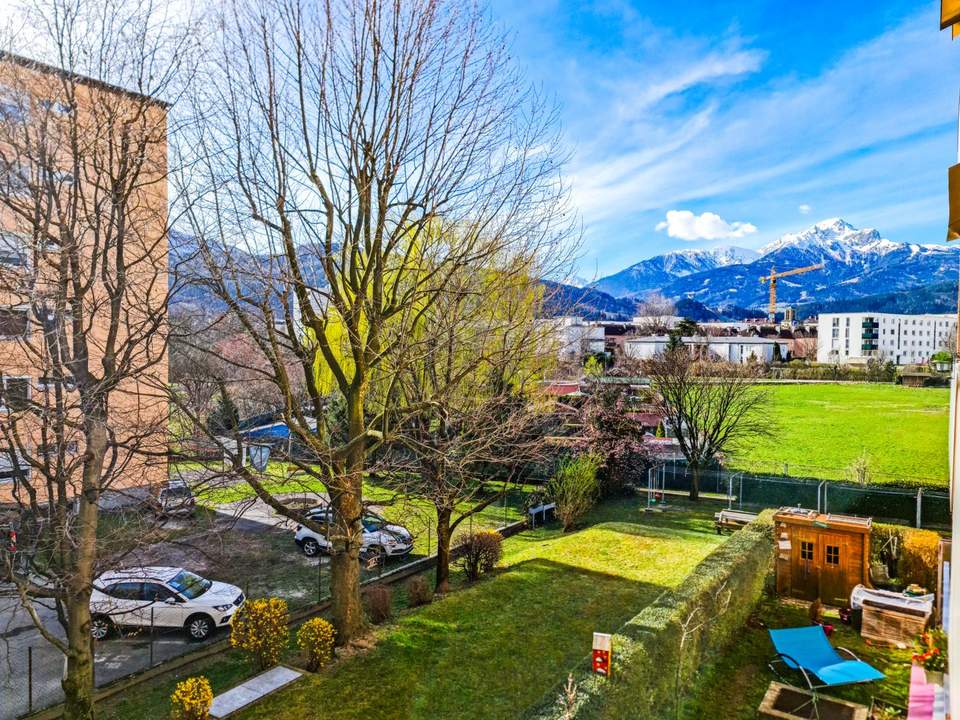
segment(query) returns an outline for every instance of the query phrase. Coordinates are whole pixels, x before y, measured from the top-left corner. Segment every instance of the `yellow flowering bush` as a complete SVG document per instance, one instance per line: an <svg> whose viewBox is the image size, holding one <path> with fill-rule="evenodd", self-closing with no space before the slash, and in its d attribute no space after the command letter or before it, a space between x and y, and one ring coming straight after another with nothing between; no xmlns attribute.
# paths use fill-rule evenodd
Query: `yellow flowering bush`
<svg viewBox="0 0 960 720"><path fill-rule="evenodd" d="M289 619L286 601L279 598L266 598L248 601L235 616L230 637L230 646L247 652L253 659L258 669L264 670L277 664L284 649L289 641L288 623Z"/></svg>
<svg viewBox="0 0 960 720"><path fill-rule="evenodd" d="M211 686L207 678L201 676L197 677L191 677L177 684L175 691L171 696L171 720L208 720L210 710L213 700L213 694Z"/></svg>
<svg viewBox="0 0 960 720"><path fill-rule="evenodd" d="M314 672L325 665L332 657L336 632L331 623L322 618L313 618L302 625L297 634L297 645L305 653L307 660L306 666L309 671Z"/></svg>

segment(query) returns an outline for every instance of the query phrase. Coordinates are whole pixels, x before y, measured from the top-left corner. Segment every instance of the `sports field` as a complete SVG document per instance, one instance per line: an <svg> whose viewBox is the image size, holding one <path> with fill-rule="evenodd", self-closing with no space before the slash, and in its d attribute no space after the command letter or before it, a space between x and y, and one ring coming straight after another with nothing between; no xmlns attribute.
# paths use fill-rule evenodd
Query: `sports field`
<svg viewBox="0 0 960 720"><path fill-rule="evenodd" d="M770 417L773 434L736 449L728 461L729 466L764 472L783 472L786 463L788 473L833 479L852 479L850 467L862 452L866 454L871 481L877 483L908 483L946 488L948 480L948 390L943 388L910 388L894 385L866 384L765 385L770 395Z"/></svg>

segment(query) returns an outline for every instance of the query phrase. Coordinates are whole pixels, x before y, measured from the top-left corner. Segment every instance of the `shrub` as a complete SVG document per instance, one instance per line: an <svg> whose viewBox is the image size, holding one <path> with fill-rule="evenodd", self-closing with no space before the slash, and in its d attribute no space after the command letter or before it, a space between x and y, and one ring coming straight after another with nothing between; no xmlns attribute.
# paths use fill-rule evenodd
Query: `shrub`
<svg viewBox="0 0 960 720"><path fill-rule="evenodd" d="M572 458L567 458L560 465L554 477L548 485L548 491L556 505L556 513L562 524L564 532L569 531L593 506L597 499L599 490L597 472L603 460L596 454L585 454Z"/></svg>
<svg viewBox="0 0 960 720"><path fill-rule="evenodd" d="M454 552L458 558L458 562L463 568L468 580L476 580L482 575L491 572L502 556L502 544L503 538L498 532L491 530L484 530L460 536L455 544Z"/></svg>
<svg viewBox="0 0 960 720"><path fill-rule="evenodd" d="M171 720L208 720L210 710L213 700L213 694L211 686L207 678L201 676L197 677L190 677L177 684L175 690L171 696Z"/></svg>
<svg viewBox="0 0 960 720"><path fill-rule="evenodd" d="M924 587L929 591L934 591L936 586L938 554L940 537L936 532L912 528L904 530L898 570L899 580L905 584L915 583Z"/></svg>
<svg viewBox="0 0 960 720"><path fill-rule="evenodd" d="M252 657L258 669L264 670L277 664L282 652L289 642L288 617L287 602L278 598L268 598L248 601L235 616L230 637L230 646L244 651Z"/></svg>
<svg viewBox="0 0 960 720"><path fill-rule="evenodd" d="M406 587L409 607L416 607L431 603L433 598L433 590L427 578L422 575L416 575L407 582Z"/></svg>
<svg viewBox="0 0 960 720"><path fill-rule="evenodd" d="M333 650L336 633L331 623L322 618L313 618L304 623L297 633L297 644L306 657L306 669L314 672L326 665L333 656Z"/></svg>
<svg viewBox="0 0 960 720"><path fill-rule="evenodd" d="M365 597L367 613L371 621L378 624L390 619L392 615L392 591L388 585L378 583L367 588L365 592Z"/></svg>

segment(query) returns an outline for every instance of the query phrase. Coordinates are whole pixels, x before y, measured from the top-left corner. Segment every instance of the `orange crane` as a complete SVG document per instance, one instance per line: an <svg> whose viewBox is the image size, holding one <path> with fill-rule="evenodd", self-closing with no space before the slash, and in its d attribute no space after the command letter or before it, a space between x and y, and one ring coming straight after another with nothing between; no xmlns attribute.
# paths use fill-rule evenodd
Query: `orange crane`
<svg viewBox="0 0 960 720"><path fill-rule="evenodd" d="M769 275L760 277L760 282L769 282L769 301L768 318L771 322L775 322L776 308L776 285L779 278L796 275L824 268L824 263L817 264L781 272L777 272L772 266Z"/></svg>

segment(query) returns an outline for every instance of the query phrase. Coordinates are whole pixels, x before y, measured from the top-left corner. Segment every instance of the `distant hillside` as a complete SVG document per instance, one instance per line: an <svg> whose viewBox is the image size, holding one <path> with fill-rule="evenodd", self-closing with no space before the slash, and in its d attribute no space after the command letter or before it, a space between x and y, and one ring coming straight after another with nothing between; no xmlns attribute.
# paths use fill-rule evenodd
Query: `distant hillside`
<svg viewBox="0 0 960 720"><path fill-rule="evenodd" d="M803 318L817 315L821 313L856 312L878 312L908 314L943 313L957 312L958 285L956 281L945 281L910 290L872 295L854 299L804 304L797 306L797 316Z"/></svg>
<svg viewBox="0 0 960 720"><path fill-rule="evenodd" d="M545 303L541 313L547 317L566 315L582 316L587 319L628 320L635 316L636 301L626 298L616 298L604 292L589 288L583 288L551 281L542 281L547 290Z"/></svg>

